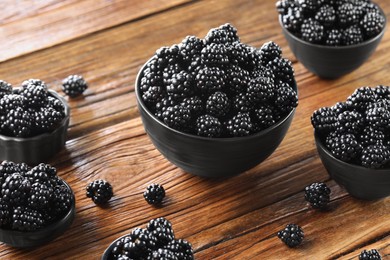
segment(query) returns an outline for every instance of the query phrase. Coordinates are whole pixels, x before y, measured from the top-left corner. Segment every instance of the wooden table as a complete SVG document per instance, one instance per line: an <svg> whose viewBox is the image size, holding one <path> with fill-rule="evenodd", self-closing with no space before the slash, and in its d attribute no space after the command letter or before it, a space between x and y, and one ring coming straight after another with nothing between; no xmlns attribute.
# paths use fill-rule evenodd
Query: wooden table
<svg viewBox="0 0 390 260"><path fill-rule="evenodd" d="M310 116L315 109L343 100L357 87L367 85L390 84L390 34L386 34L375 54L361 67L352 73L337 80L322 80L312 74L295 59L282 35L273 1L256 0L202 1L170 0L149 1L135 0L65 0L25 1L1 0L0 5L0 34L1 38L0 67L0 78L16 85L29 78L40 78L49 84L52 89L60 90L61 80L70 74L82 74L91 85L84 98L69 100L71 108L71 121L66 149L50 162L58 167L59 173L73 188L77 199L77 216L70 230L50 244L31 250L18 250L0 244L0 259L98 259L111 241L127 233L134 227L144 226L152 218L164 216L172 222L177 236L193 243L196 259L355 259L363 249L377 248L383 256L390 257L390 198L374 201L363 201L352 198L329 177L320 161L315 148ZM170 163L154 148L144 130L138 113L134 91L135 78L140 67L161 46L177 43L188 34L203 37L211 27L215 27L228 21L237 27L242 41L257 47L270 40L277 42L283 49L285 56L293 61L299 88L300 104L289 132L276 152L263 163L243 174L229 179L217 180L203 179L184 172ZM303 198L303 187L315 181L325 181L332 190L332 199L329 211L321 212L311 209ZM105 178L113 184L115 195L108 207L98 208L85 195L85 185L96 178ZM274 234L288 223L296 223L302 226L306 235L304 244L296 249L287 249ZM145 202L141 193L150 182L162 183L168 192L163 207L156 209ZM390 0L377 0L386 13L390 14Z"/></svg>

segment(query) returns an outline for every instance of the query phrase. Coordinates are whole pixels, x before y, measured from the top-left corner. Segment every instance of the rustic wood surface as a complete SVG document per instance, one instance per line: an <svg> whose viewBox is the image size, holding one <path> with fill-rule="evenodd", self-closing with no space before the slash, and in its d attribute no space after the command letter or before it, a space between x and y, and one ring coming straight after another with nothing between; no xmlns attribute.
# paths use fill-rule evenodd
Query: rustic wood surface
<svg viewBox="0 0 390 260"><path fill-rule="evenodd" d="M129 232L132 228L145 225L150 218L166 216L173 224L177 237L187 239L193 244L196 259L355 259L363 249L377 248L385 259L390 259L390 198L367 202L352 198L328 176L317 155L309 117L315 109L344 100L355 88L366 85L390 84L390 37L388 32L373 56L361 67L352 73L337 80L322 80L310 73L295 59L281 33L273 1L255 0L192 1L178 0L144 1L140 0L46 0L1 0L0 31L2 50L0 54L0 78L16 85L29 78L39 78L45 81L55 90L59 90L60 81L69 74L82 74L91 85L84 98L69 100L71 108L71 121L66 149L51 161L59 170L59 175L70 184L76 195L77 216L71 228L62 236L50 243L36 249L20 250L0 244L0 259L98 259L111 241ZM260 165L236 177L215 180L196 177L182 171L167 161L154 147L145 133L137 110L133 83L139 69L158 47L176 43L189 34L203 37L211 27L215 27L228 21L236 26L243 42L259 47L266 41L273 40L283 47L284 55L293 61L299 89L300 104L291 127L283 142L273 155ZM323 181L331 186L332 199L329 211L321 212L311 209L303 200L303 187L315 181ZM105 178L113 184L115 195L108 207L100 208L85 197L85 185L96 178ZM304 244L296 249L289 249L276 238L275 233L289 223L296 223L302 226L306 235ZM162 208L154 208L145 202L142 195L144 188L151 182L162 183L168 192ZM377 0L388 16L390 12L390 0Z"/></svg>

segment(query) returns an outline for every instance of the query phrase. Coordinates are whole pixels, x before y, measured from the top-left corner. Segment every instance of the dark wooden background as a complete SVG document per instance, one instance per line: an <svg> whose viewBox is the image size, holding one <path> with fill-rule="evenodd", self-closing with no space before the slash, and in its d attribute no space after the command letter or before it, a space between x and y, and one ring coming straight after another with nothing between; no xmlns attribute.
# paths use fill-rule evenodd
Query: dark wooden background
<svg viewBox="0 0 390 260"><path fill-rule="evenodd" d="M111 241L129 232L134 227L143 226L152 218L163 216L172 221L177 237L192 241L197 259L355 259L362 249L377 248L385 258L390 256L390 199L363 201L352 198L328 176L318 157L313 138L310 116L315 109L344 100L355 88L366 85L390 84L390 37L388 32L374 55L361 67L352 73L337 80L322 80L310 73L295 59L281 33L273 1L255 0L197 1L175 0L144 1L140 0L65 0L25 1L1 0L0 5L0 78L16 85L29 78L39 78L47 82L52 89L59 90L61 80L69 74L82 74L91 85L84 98L69 101L71 108L71 121L66 149L51 161L59 170L59 175L71 185L77 197L77 216L70 230L51 243L33 250L19 250L0 244L0 259L98 259ZM273 40L282 46L285 56L293 61L300 94L300 104L291 127L282 144L268 160L244 174L225 180L209 180L187 174L170 163L154 148L144 131L138 112L134 92L134 81L140 67L159 47L180 42L186 35L204 36L210 28L227 22L235 25L243 42L259 47L266 41ZM319 212L308 207L303 198L303 187L315 181L325 181L332 188L332 199L329 212ZM115 195L107 208L99 208L84 196L87 183L98 178L105 178L113 184ZM306 235L304 244L296 249L287 249L274 234L290 222L302 225ZM145 202L142 195L145 186L152 182L162 183L168 192L163 208L154 208ZM390 0L378 0L387 15L390 11Z"/></svg>

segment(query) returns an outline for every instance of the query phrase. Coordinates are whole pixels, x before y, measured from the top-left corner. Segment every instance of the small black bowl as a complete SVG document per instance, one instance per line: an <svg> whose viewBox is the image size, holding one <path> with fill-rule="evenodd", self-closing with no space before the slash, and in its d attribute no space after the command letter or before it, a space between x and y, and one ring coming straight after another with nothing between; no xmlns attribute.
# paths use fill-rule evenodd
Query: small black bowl
<svg viewBox="0 0 390 260"><path fill-rule="evenodd" d="M342 186L353 196L360 199L371 200L386 197L390 195L390 169L372 169L357 165L344 162L334 157L327 149L318 135L314 132L317 149L322 162L329 174L336 182Z"/></svg>
<svg viewBox="0 0 390 260"><path fill-rule="evenodd" d="M162 154L168 160L185 171L197 175L207 177L225 177L241 173L259 164L274 152L283 139L290 125L296 110L294 108L289 114L274 125L258 133L243 137L221 138L210 138L202 137L181 132L169 127L156 118L148 109L142 100L139 88L141 80L146 63L141 69L137 76L135 89L138 106L145 130L148 135L155 146ZM297 91L296 84L293 88Z"/></svg>
<svg viewBox="0 0 390 260"><path fill-rule="evenodd" d="M112 251L115 246L115 243L121 239L129 235L129 234L125 235L124 235L118 238L112 242L109 246L104 252L101 258L101 260L110 260L113 258L111 257L110 256L110 255Z"/></svg>
<svg viewBox="0 0 390 260"><path fill-rule="evenodd" d="M54 223L35 231L20 231L5 229L0 229L0 241L10 246L18 248L25 248L36 247L45 244L63 234L71 225L75 217L75 199L73 191L70 187L66 182L62 180L62 181L72 192L72 205L68 213L61 219Z"/></svg>
<svg viewBox="0 0 390 260"><path fill-rule="evenodd" d="M279 22L282 28L285 37L288 43L290 48L298 60L310 71L322 78L334 79L340 77L349 73L356 69L360 66L370 57L377 47L382 39L386 29L386 25L387 21L385 21L385 26L380 34L371 39L359 44L348 46L328 46L309 43L299 38L286 29L283 24L279 14ZM382 15L386 18L386 17L381 9Z"/></svg>
<svg viewBox="0 0 390 260"><path fill-rule="evenodd" d="M23 162L31 165L35 165L48 160L64 147L66 141L68 126L69 125L70 111L69 106L65 100L58 93L53 90L49 90L49 94L53 97L61 101L65 108L65 117L56 129L50 133L46 133L31 137L24 138L16 137L11 137L3 135L0 135L0 160L7 160L19 163Z"/></svg>

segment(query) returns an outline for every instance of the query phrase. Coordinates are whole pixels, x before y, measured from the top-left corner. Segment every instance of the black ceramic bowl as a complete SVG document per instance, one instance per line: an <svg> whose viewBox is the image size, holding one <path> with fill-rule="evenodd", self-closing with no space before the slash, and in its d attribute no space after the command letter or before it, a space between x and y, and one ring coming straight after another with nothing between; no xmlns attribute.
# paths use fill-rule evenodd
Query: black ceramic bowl
<svg viewBox="0 0 390 260"><path fill-rule="evenodd" d="M71 225L75 217L75 199L73 191L67 183L64 180L63 182L72 192L72 205L68 213L61 219L54 223L35 231L26 232L13 230L0 229L0 241L10 246L19 248L23 248L36 247L45 244L63 234Z"/></svg>
<svg viewBox="0 0 390 260"><path fill-rule="evenodd" d="M319 137L315 132L315 140L318 152L321 160L329 174L337 183L344 187L354 197L362 199L370 200L382 198L390 195L390 169L372 169L344 162L334 157L327 149Z"/></svg>
<svg viewBox="0 0 390 260"><path fill-rule="evenodd" d="M238 174L251 168L260 163L273 153L283 139L290 125L296 110L294 109L284 118L271 127L260 132L246 137L218 138L210 138L202 137L181 132L167 126L157 119L147 108L142 100L139 88L144 68L143 66L138 75L136 81L136 96L138 103L138 107L144 126L146 132L157 149L171 162L185 171L197 175L208 177L224 177Z"/></svg>
<svg viewBox="0 0 390 260"><path fill-rule="evenodd" d="M53 156L63 148L66 141L68 125L69 125L70 111L68 104L58 93L53 90L49 90L49 94L62 102L65 108L65 117L56 129L49 133L45 133L37 136L25 138L13 137L2 135L0 135L0 160L7 160L19 163L24 162L33 165L45 162Z"/></svg>
<svg viewBox="0 0 390 260"><path fill-rule="evenodd" d="M111 257L110 256L111 252L115 246L115 243L121 239L122 238L126 236L128 236L128 234L126 235L124 235L118 238L110 244L108 248L105 250L102 256L101 260L110 260L113 258Z"/></svg>
<svg viewBox="0 0 390 260"><path fill-rule="evenodd" d="M290 48L298 60L309 70L320 77L331 79L337 78L349 73L361 66L372 54L375 50L380 42L386 30L386 22L384 28L380 34L360 44L348 46L328 46L310 43L303 40L294 35L285 28L281 20L281 16L279 16L279 22L282 28L284 36L288 42ZM383 11L381 11L384 17Z"/></svg>

